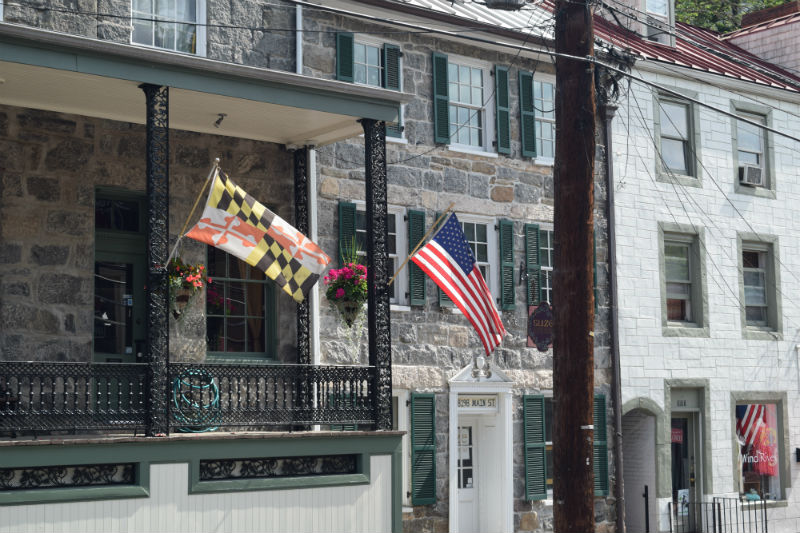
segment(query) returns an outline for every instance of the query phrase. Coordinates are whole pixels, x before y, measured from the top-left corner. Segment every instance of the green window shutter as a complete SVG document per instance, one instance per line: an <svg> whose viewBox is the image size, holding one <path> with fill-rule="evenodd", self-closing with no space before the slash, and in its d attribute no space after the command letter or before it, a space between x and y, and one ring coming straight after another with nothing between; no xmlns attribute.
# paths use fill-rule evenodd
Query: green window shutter
<svg viewBox="0 0 800 533"><path fill-rule="evenodd" d="M535 109L533 99L533 75L529 72L519 72L519 79L520 124L521 132L522 157L536 157L535 116Z"/></svg>
<svg viewBox="0 0 800 533"><path fill-rule="evenodd" d="M435 394L412 393L411 398L411 497L412 505L424 505L436 503L436 439L435 416Z"/></svg>
<svg viewBox="0 0 800 533"><path fill-rule="evenodd" d="M527 278L527 285L526 290L528 306L534 305L538 305L540 301L541 279L541 272L539 246L539 226L535 224L525 224L524 228Z"/></svg>
<svg viewBox="0 0 800 533"><path fill-rule="evenodd" d="M498 153L509 155L511 154L510 134L510 115L509 92L509 76L507 67L495 66L495 78L496 128L496 148Z"/></svg>
<svg viewBox="0 0 800 533"><path fill-rule="evenodd" d="M351 33L339 32L337 36L336 74L337 80L349 82L354 82L354 35Z"/></svg>
<svg viewBox="0 0 800 533"><path fill-rule="evenodd" d="M545 500L547 496L546 448L545 439L544 397L540 395L533 396L527 395L523 397L525 478L525 500Z"/></svg>
<svg viewBox="0 0 800 533"><path fill-rule="evenodd" d="M594 482L594 488L595 496L606 496L609 494L608 461L607 429L606 420L606 400L605 395L599 394L594 394L594 401L593 423L594 427L593 458Z"/></svg>
<svg viewBox="0 0 800 533"><path fill-rule="evenodd" d="M400 59L402 55L400 47L396 45L388 44L384 44L383 48L384 70L384 78L383 82L384 88L396 91L400 91L401 81Z"/></svg>
<svg viewBox="0 0 800 533"><path fill-rule="evenodd" d="M410 261L408 262L409 285L409 304L413 306L424 306L426 302L426 275L419 266ZM416 210L408 210L408 251L409 255L423 237L425 233L425 212Z"/></svg>
<svg viewBox="0 0 800 533"><path fill-rule="evenodd" d="M509 220L499 220L500 278L501 294L500 298L502 310L513 310L515 306L514 262L514 248L513 250L514 239L513 222Z"/></svg>
<svg viewBox="0 0 800 533"><path fill-rule="evenodd" d="M441 289L437 287L438 299L438 303L440 307L449 307L451 308L456 306L452 301ZM442 213L436 213L436 220L438 220ZM443 219L440 224L446 219Z"/></svg>
<svg viewBox="0 0 800 533"><path fill-rule="evenodd" d="M356 204L344 201L340 201L338 209L339 219L339 251L338 255L340 268L344 266L344 250L352 247L356 237Z"/></svg>
<svg viewBox="0 0 800 533"><path fill-rule="evenodd" d="M449 96L448 73L448 66L447 55L435 52L432 54L433 68L434 120L434 142L447 144L450 142L449 123Z"/></svg>

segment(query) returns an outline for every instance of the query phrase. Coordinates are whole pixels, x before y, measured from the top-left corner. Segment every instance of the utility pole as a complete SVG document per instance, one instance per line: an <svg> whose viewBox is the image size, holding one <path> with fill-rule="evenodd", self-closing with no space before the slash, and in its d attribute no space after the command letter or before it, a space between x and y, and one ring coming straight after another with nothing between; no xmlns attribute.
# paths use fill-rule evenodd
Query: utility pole
<svg viewBox="0 0 800 533"><path fill-rule="evenodd" d="M583 59L569 59L563 55L586 58L594 55L594 35L591 9L588 0L555 0L555 49L560 54L556 59L556 143L554 189L555 204L554 333L554 528L556 533L592 533L594 529L593 453L594 319L593 269L593 205L596 110L594 88L594 64Z"/></svg>

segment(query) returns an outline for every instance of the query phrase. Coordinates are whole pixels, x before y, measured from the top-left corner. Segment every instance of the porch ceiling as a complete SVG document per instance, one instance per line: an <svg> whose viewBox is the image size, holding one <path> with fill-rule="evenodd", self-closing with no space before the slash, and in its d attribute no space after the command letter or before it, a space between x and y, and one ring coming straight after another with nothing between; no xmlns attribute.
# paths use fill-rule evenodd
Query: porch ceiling
<svg viewBox="0 0 800 533"><path fill-rule="evenodd" d="M306 77L294 74L225 63L177 54L71 36L0 23L0 104L43 109L143 124L145 120L145 98L138 85L148 83L170 86L170 128L292 145L322 145L360 134L363 130L356 120L363 118L396 121L399 104L408 99L401 93ZM220 113L227 114L219 128L213 126Z"/></svg>

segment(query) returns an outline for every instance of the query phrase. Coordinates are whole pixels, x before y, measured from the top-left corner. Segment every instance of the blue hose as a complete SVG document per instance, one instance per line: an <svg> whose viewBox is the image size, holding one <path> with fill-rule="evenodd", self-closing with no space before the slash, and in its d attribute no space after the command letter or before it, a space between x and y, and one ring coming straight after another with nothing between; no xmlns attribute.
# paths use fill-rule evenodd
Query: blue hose
<svg viewBox="0 0 800 533"><path fill-rule="evenodd" d="M184 372L173 381L173 417L175 421L185 425L176 429L182 432L199 433L217 430L221 414L219 402L219 389L211 374L205 370L189 369Z"/></svg>

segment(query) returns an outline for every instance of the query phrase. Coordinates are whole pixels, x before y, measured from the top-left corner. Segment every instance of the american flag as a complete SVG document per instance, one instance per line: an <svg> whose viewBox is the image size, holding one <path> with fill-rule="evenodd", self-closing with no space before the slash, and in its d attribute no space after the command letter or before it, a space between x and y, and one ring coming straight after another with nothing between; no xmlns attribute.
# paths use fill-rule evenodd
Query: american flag
<svg viewBox="0 0 800 533"><path fill-rule="evenodd" d="M499 345L506 332L493 301L490 291L476 263L470 247L464 236L461 226L455 214L451 214L439 228L428 243L419 249L411 258L441 289L455 304L473 325L488 355Z"/></svg>
<svg viewBox="0 0 800 533"><path fill-rule="evenodd" d="M738 435L745 445L752 445L756 443L756 440L760 433L760 430L764 425L765 406L762 404L750 404L746 405L741 405L736 407L736 419L737 417L736 427Z"/></svg>

